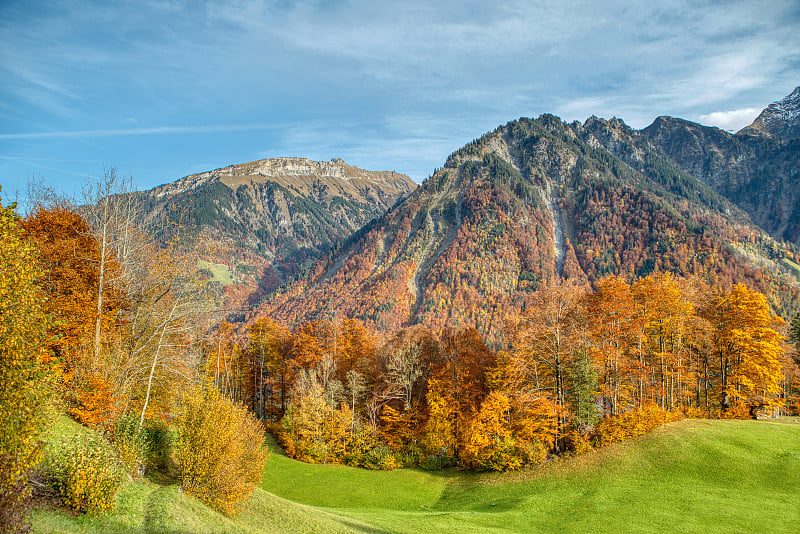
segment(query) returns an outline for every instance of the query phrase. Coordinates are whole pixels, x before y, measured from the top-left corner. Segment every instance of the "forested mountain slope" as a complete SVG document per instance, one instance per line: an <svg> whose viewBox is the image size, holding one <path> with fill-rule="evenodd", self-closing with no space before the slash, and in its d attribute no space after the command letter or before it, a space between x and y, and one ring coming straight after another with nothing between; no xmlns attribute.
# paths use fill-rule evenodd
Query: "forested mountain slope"
<svg viewBox="0 0 800 534"><path fill-rule="evenodd" d="M207 263L228 267L231 274L254 287L258 280L264 291L270 291L309 265L334 243L350 234L381 214L417 186L405 175L394 172L365 171L337 159L327 162L317 162L302 158L276 158L236 165L189 176L141 193L146 215L179 224L181 232L190 234Z"/></svg>
<svg viewBox="0 0 800 534"><path fill-rule="evenodd" d="M748 216L712 188L682 170L644 136L617 119L608 121L596 118L568 124L549 114L534 120L523 118L506 124L463 147L413 193L378 220L360 230L337 253L326 256L313 267L305 279L262 305L253 315L269 314L285 322L304 322L338 313L367 321L380 329L392 330L419 322L434 330L445 325L473 324L491 340L497 340L509 313L524 307L526 297L543 280L559 276L590 282L613 272L636 278L659 269L702 276L717 282L744 281L770 294L775 308L784 312L794 307L798 295L791 276L782 274L780 263L785 257L797 262L796 249L778 243L750 222Z"/></svg>

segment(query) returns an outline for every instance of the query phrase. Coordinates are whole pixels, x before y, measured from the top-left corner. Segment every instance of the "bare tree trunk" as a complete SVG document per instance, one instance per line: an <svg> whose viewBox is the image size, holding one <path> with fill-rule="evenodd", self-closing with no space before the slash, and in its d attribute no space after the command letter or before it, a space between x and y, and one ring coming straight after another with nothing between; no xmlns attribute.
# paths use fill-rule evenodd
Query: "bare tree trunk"
<svg viewBox="0 0 800 534"><path fill-rule="evenodd" d="M119 179L115 168L105 170L103 178L94 183L85 184L83 198L86 208L84 215L99 248L99 258L86 260L98 263L98 275L95 330L93 353L96 362L100 354L102 335L103 309L106 304L106 290L116 282L124 281L126 285L131 283L137 266L134 251L145 248L150 242L142 222L138 221L138 205L132 194L134 190L130 179ZM116 277L109 272L109 262L113 259L117 261L121 271Z"/></svg>
<svg viewBox="0 0 800 534"><path fill-rule="evenodd" d="M167 323L165 323L162 328L161 334L159 340L154 356L148 380L148 384L146 396L139 423L139 429L142 428L145 415L148 406L151 393L153 379L156 367L163 342L164 337L167 327ZM174 313L174 306L173 311Z"/></svg>
<svg viewBox="0 0 800 534"><path fill-rule="evenodd" d="M105 285L105 272L107 248L107 242L106 229L104 226L102 233L102 237L100 245L99 272L97 306L96 326L95 331L94 350L93 354L95 362L99 356L100 350L101 330L103 314L103 304Z"/></svg>

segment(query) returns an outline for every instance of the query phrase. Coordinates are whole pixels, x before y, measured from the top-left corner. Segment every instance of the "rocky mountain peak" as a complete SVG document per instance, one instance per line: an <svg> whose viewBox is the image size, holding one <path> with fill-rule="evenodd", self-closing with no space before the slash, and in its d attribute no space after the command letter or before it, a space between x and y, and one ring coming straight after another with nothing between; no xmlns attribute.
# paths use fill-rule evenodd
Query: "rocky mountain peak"
<svg viewBox="0 0 800 534"><path fill-rule="evenodd" d="M235 189L238 185L255 183L276 182L291 188L302 187L310 182L331 180L342 188L342 183L350 182L357 188L362 189L366 186L388 187L403 194L407 193L415 187L413 181L405 175L392 171L368 171L349 165L342 158L335 158L329 161L315 161L299 157L280 157L237 164L187 176L176 181L156 188L157 196L170 196L196 189L204 184L218 181Z"/></svg>
<svg viewBox="0 0 800 534"><path fill-rule="evenodd" d="M800 89L796 89L790 96L768 107L754 123L735 135L715 127L710 127L672 117L660 117L640 132L684 170L704 183L745 211L754 222L774 237L800 245L800 175L797 171L800 158L800 140L796 137L787 141L783 136L793 134L788 122L780 122L776 117L792 118L792 108L797 122L797 105L800 100ZM795 136L800 135L800 123L795 122ZM769 131L758 129L769 127L775 127Z"/></svg>
<svg viewBox="0 0 800 534"><path fill-rule="evenodd" d="M800 136L800 85L793 92L781 100L773 103L763 110L753 123L738 132L740 134L765 134L785 139L792 139Z"/></svg>

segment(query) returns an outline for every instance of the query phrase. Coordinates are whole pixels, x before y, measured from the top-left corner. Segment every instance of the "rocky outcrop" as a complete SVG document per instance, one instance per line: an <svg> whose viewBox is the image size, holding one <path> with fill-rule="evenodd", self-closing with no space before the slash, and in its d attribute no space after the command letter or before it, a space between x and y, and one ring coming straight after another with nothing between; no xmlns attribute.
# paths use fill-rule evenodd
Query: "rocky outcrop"
<svg viewBox="0 0 800 534"><path fill-rule="evenodd" d="M738 132L740 134L763 134L788 140L800 137L800 85L793 92L781 100L773 103L763 110L753 123Z"/></svg>
<svg viewBox="0 0 800 534"><path fill-rule="evenodd" d="M800 245L800 139L785 140L778 137L752 134L748 129L734 135L717 128L704 126L680 119L669 117L659 117L641 133L679 165L681 169L697 178L747 212L754 222L773 236Z"/></svg>

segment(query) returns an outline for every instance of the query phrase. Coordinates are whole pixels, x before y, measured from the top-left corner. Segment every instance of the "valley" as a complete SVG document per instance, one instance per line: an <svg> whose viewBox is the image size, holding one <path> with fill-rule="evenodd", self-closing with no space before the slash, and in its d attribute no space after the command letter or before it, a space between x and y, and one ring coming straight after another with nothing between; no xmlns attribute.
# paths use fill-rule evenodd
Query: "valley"
<svg viewBox="0 0 800 534"><path fill-rule="evenodd" d="M665 116L639 131L616 118L568 122L546 114L511 121L466 144L418 187L403 174L360 170L337 159L322 163L296 157L261 160L196 174L145 192L108 194L85 206L44 202L22 220L6 207L8 241L40 252L14 260L35 262L48 276L42 290L49 299L25 304L45 318L22 326L41 329L37 356L22 367L49 376L30 387L51 388L61 403L34 479L39 502L32 521L36 531L385 532L498 531L520 532L681 530L790 532L798 518L785 504L797 490L797 421L800 284L800 250L793 239L797 207L796 140L751 127L735 135ZM235 476L217 466L235 462Z"/></svg>
<svg viewBox="0 0 800 534"><path fill-rule="evenodd" d="M119 493L119 510L115 515L93 518L39 510L34 517L34 532L174 531L247 533L252 532L494 532L638 532L651 530L714 533L762 531L792 533L800 516L795 505L800 469L797 461L800 426L795 418L775 422L686 420L666 425L647 435L584 456L562 459L532 470L500 474L472 474L451 470L439 473L419 470L371 471L333 465L311 465L286 458L273 441L268 442L272 452L261 483L240 517L232 521L178 493L177 487L146 482L130 483Z"/></svg>
<svg viewBox="0 0 800 534"><path fill-rule="evenodd" d="M798 533L800 521L800 13L797 0L758 2L570 2L179 0L136 2L0 0L0 458L0 534L457 533Z"/></svg>

